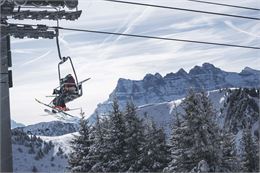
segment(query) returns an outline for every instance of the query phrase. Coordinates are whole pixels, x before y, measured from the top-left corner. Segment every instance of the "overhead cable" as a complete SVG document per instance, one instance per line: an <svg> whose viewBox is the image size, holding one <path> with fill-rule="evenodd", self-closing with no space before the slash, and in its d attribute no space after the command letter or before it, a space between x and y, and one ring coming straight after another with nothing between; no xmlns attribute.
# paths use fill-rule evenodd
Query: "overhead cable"
<svg viewBox="0 0 260 173"><path fill-rule="evenodd" d="M245 16L232 14L222 13L213 12L207 11L197 10L185 8L174 7L158 5L152 4L142 3L126 1L116 0L102 0L105 1L117 3L126 4L135 5L151 7L158 8L173 10L185 11L197 13L200 13L213 15L224 16L228 17L244 19L251 20L260 20L260 18Z"/></svg>
<svg viewBox="0 0 260 173"><path fill-rule="evenodd" d="M243 6L234 5L222 3L213 2L201 0L187 0L190 1L200 3L215 5L222 6L237 8L243 9L250 10L260 11L260 10L259 8L255 8Z"/></svg>
<svg viewBox="0 0 260 173"><path fill-rule="evenodd" d="M193 40L188 39L170 38L166 37L150 36L146 35L130 34L115 32L104 31L92 30L84 29L70 28L64 27L48 26L49 29L56 29L73 31L100 34L113 35L130 37L141 38L158 40L171 41L178 42L182 42L200 44L211 45L220 46L231 47L242 48L251 49L260 50L260 47L250 46L233 44L225 43L210 42ZM29 25L25 24L28 26L38 26L36 25ZM22 24L15 24L18 25L24 25ZM0 25L4 25L6 24L2 24Z"/></svg>

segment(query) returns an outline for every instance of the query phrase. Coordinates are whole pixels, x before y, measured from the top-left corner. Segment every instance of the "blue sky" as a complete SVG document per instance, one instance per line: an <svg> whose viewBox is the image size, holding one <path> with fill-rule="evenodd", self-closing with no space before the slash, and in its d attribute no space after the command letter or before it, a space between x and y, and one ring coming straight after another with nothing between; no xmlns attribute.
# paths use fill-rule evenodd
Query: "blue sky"
<svg viewBox="0 0 260 173"><path fill-rule="evenodd" d="M204 45L176 42L163 41L94 34L70 31L60 31L62 56L72 56L77 71L79 79L92 78L89 82L84 85L84 95L74 102L67 105L72 108L82 107L88 116L93 112L97 104L106 100L115 87L119 78L141 79L148 73L154 73L158 72L164 75L170 72L175 72L182 68L188 71L194 66L209 62L227 71L239 72L246 66L260 70L260 62L259 51L255 50ZM79 0L79 9L83 10L81 18L75 22L61 21L61 26L66 27L110 31L134 34L141 34L165 37L188 39L203 41L218 42L255 46L260 46L260 25L258 21L192 13L138 6L119 4L97 0ZM30 124L38 122L55 120L55 118L42 116L44 107L35 102L34 97L49 103L50 98L46 98L58 84L57 65L59 61L56 46L55 40L41 39L37 40L31 39L13 39L12 44L14 88L11 89L11 105L12 119L25 124ZM131 0L138 2L142 2L186 8L219 12L256 17L260 17L260 12L209 5L205 5L183 0ZM219 2L260 8L260 2L256 0L231 0L227 1L221 0ZM8 22L27 23L36 23L36 21L13 21ZM64 66L64 73L71 73L70 67ZM41 21L42 24L55 25L55 22Z"/></svg>

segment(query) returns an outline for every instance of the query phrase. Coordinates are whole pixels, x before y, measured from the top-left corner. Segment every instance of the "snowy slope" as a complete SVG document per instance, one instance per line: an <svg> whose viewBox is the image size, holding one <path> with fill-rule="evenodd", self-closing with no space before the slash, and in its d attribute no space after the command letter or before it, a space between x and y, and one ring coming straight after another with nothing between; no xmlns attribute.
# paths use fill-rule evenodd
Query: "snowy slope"
<svg viewBox="0 0 260 173"><path fill-rule="evenodd" d="M32 172L34 167L36 168L37 172L66 172L67 160L65 155L61 155L59 156L52 150L47 154L44 155L42 159L38 160L35 159L35 155L33 154L28 154L28 148L24 146L18 145L13 145L13 168L14 172Z"/></svg>
<svg viewBox="0 0 260 173"><path fill-rule="evenodd" d="M62 148L65 154L69 154L71 151L70 142L76 134L77 136L78 134L78 132L74 132L76 133L72 133L60 136L41 136L39 137L45 141L49 142L50 140L54 145L54 151L57 152L58 152L59 147Z"/></svg>
<svg viewBox="0 0 260 173"><path fill-rule="evenodd" d="M48 141L50 140L43 140L42 138L34 136L29 136L25 133L20 131L19 129L12 130L13 136L12 135L13 151L13 166L14 172L32 172L34 168L38 172L62 172L66 171L67 161L67 154L62 146L59 150L59 146L54 143ZM63 140L62 137L59 137L60 140ZM64 140L66 142L66 136Z"/></svg>
<svg viewBox="0 0 260 173"><path fill-rule="evenodd" d="M100 103L95 111L102 115L106 113L111 109L111 105L114 98L117 99L121 107L124 107L129 100L134 101L135 105L139 106L147 104L167 102L174 100L183 98L186 94L189 89L192 88L196 91L202 91L200 90L209 91L224 88L233 88L244 87L253 88L251 87L260 88L260 71L252 69L248 67L244 68L240 73L228 72L222 70L208 63L204 63L200 68L200 66L196 66L188 72L182 69L175 73L170 73L163 77L157 73L155 75L147 74L143 79L138 81L126 79L119 79L116 87L107 100L101 104ZM93 114L89 121L94 119L95 114Z"/></svg>
<svg viewBox="0 0 260 173"><path fill-rule="evenodd" d="M32 172L33 169L35 169L39 172L63 172L68 171L66 168L68 164L67 163L68 154L70 153L70 142L75 134L77 134L78 129L78 125L73 123L67 123L59 121L53 121L51 122L44 122L36 124L23 127L19 127L12 130L13 156L14 172Z"/></svg>

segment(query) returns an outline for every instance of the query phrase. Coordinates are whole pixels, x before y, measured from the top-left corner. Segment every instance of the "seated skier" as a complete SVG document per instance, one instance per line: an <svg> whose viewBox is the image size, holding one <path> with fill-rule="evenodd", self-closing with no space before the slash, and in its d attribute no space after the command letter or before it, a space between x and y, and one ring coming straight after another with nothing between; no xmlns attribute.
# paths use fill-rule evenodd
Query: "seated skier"
<svg viewBox="0 0 260 173"><path fill-rule="evenodd" d="M68 111L69 109L67 108L65 103L67 99L66 98L70 96L70 95L75 93L77 89L76 85L75 80L71 74L68 74L65 78L61 79L62 81L62 83L61 90L58 92L59 94L53 101L54 108L63 111Z"/></svg>

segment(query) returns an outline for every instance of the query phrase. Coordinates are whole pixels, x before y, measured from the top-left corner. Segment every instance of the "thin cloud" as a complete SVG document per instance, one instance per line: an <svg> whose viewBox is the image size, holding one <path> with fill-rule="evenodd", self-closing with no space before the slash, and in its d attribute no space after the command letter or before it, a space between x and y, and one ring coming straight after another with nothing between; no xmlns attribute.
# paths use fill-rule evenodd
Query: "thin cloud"
<svg viewBox="0 0 260 173"><path fill-rule="evenodd" d="M250 36L260 38L260 35L257 35L253 33L243 30L234 25L231 21L225 21L224 23L229 27L232 29L233 29L238 32L243 33Z"/></svg>
<svg viewBox="0 0 260 173"><path fill-rule="evenodd" d="M12 53L23 54L30 54L38 52L37 51L33 49L16 49L12 50Z"/></svg>
<svg viewBox="0 0 260 173"><path fill-rule="evenodd" d="M36 62L45 57L49 55L52 51L49 51L44 54L38 57L34 58L33 59L22 64L21 66L25 66Z"/></svg>

